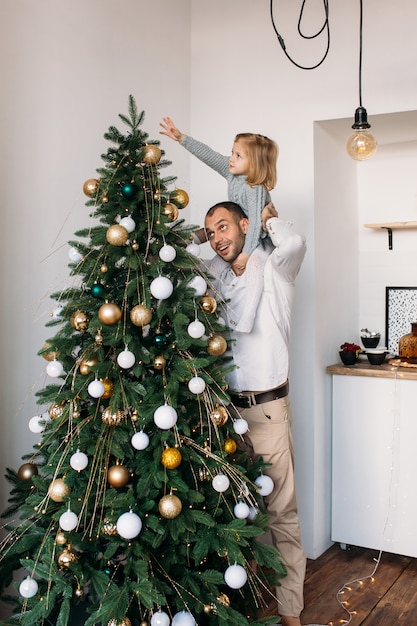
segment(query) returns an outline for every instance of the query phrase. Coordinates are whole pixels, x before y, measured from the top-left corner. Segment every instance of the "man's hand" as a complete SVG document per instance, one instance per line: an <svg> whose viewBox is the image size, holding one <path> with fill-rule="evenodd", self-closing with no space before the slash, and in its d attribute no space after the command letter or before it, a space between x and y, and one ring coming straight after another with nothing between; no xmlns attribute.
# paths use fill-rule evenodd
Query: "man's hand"
<svg viewBox="0 0 417 626"><path fill-rule="evenodd" d="M265 232L267 232L266 224L267 220L273 217L278 217L278 213L275 208L274 204L270 201L264 208L261 213L262 227Z"/></svg>
<svg viewBox="0 0 417 626"><path fill-rule="evenodd" d="M172 120L168 117L164 117L160 125L164 130L159 133L167 136L172 139L180 142L184 139L185 135L175 126Z"/></svg>
<svg viewBox="0 0 417 626"><path fill-rule="evenodd" d="M242 275L244 273L246 266L246 264L249 258L249 255L243 252L241 252L236 258L232 264L231 265L232 268L235 274L238 276Z"/></svg>

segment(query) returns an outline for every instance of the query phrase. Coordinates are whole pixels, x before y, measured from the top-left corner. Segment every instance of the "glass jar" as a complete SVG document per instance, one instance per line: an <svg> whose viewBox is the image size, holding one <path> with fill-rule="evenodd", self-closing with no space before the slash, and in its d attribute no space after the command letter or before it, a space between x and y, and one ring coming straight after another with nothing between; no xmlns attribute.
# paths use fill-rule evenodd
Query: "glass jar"
<svg viewBox="0 0 417 626"><path fill-rule="evenodd" d="M411 322L411 332L403 336L399 339L398 348L399 356L400 360L408 363L417 364L417 322Z"/></svg>

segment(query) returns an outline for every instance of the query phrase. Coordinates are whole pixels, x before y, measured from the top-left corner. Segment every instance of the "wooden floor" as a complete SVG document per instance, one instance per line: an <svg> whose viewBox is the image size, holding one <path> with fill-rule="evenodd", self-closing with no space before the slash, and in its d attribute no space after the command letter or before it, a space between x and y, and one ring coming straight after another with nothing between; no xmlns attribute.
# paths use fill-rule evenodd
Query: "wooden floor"
<svg viewBox="0 0 417 626"><path fill-rule="evenodd" d="M335 544L315 561L308 561L305 585L305 608L301 617L302 624L319 624L337 626L348 623L352 626L417 626L417 559L385 553L380 556L376 550L353 547L342 550L339 544ZM346 611L342 607L340 602L346 602Z"/></svg>

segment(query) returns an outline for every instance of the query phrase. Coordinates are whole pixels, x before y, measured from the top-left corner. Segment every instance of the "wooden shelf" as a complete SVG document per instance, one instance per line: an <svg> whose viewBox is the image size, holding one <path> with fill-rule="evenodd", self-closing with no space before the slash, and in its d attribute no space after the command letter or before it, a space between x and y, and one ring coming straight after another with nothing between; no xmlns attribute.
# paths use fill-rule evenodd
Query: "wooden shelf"
<svg viewBox="0 0 417 626"><path fill-rule="evenodd" d="M375 229L383 229L387 230L388 234L388 241L389 249L392 250L392 230L406 230L417 229L417 221L407 221L405 222L392 222L369 224L364 224L365 227Z"/></svg>

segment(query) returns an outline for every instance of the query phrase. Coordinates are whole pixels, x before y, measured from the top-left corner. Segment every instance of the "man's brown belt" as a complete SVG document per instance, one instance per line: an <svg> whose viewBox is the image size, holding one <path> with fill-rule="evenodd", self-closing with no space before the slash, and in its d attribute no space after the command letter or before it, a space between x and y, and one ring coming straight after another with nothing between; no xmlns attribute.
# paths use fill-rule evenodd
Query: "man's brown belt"
<svg viewBox="0 0 417 626"><path fill-rule="evenodd" d="M261 404L285 397L289 392L289 384L288 382L283 385L275 389L259 393L249 393L231 394L230 397L232 402L236 407L243 408L249 408L256 405Z"/></svg>

